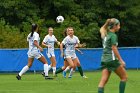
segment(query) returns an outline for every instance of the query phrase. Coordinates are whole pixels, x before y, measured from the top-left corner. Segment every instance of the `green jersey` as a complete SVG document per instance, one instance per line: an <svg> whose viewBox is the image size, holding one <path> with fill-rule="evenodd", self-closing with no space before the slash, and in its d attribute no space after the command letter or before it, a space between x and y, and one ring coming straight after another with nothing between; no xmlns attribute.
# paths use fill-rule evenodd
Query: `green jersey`
<svg viewBox="0 0 140 93"><path fill-rule="evenodd" d="M116 56L115 56L113 51L112 50L112 45L116 45L117 47L118 43L118 39L116 34L112 32L109 31L107 34L107 36L103 38L103 42L102 40L103 46L103 52L101 60L103 62L110 62L117 59Z"/></svg>

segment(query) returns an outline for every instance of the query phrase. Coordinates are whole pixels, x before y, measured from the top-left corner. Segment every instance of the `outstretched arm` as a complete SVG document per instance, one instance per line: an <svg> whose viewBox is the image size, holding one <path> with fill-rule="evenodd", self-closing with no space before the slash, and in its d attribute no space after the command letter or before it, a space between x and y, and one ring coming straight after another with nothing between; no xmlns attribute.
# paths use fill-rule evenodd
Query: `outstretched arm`
<svg viewBox="0 0 140 93"><path fill-rule="evenodd" d="M77 48L74 48L81 54L83 54L83 52Z"/></svg>

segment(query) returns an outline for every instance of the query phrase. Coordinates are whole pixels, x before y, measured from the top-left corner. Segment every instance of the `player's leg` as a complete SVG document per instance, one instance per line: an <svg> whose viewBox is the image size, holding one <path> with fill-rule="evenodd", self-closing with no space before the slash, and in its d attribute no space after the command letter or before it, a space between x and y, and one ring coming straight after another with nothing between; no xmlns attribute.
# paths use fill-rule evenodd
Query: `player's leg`
<svg viewBox="0 0 140 93"><path fill-rule="evenodd" d="M74 69L74 64L72 58L66 58L67 61L69 65L63 72L63 77L66 77L66 72L70 69Z"/></svg>
<svg viewBox="0 0 140 93"><path fill-rule="evenodd" d="M74 68L71 68L70 71L68 78L72 78L72 76L76 68L76 65L74 63Z"/></svg>
<svg viewBox="0 0 140 93"><path fill-rule="evenodd" d="M80 63L79 59L77 57L76 61L77 59L76 63L78 70L80 74L83 78L88 78L83 74L83 70Z"/></svg>
<svg viewBox="0 0 140 93"><path fill-rule="evenodd" d="M65 70L69 65L67 61L65 59L64 63L64 67L63 65L62 70Z"/></svg>
<svg viewBox="0 0 140 93"><path fill-rule="evenodd" d="M102 76L98 86L98 93L104 93L104 87L106 83L107 83L109 78L111 74L111 72L106 69L103 69L102 72Z"/></svg>
<svg viewBox="0 0 140 93"><path fill-rule="evenodd" d="M53 75L54 76L55 76L56 68L56 61L55 56L52 56L50 59L50 60L52 63Z"/></svg>
<svg viewBox="0 0 140 93"><path fill-rule="evenodd" d="M28 64L22 68L22 69L16 77L18 80L21 80L21 76L26 72L27 72L32 65L34 58L28 58Z"/></svg>
<svg viewBox="0 0 140 93"><path fill-rule="evenodd" d="M50 65L48 65L48 72L52 67L52 60ZM51 56L52 57L50 53L47 53L48 58L51 60Z"/></svg>
<svg viewBox="0 0 140 93"><path fill-rule="evenodd" d="M64 61L64 66L58 69L55 74L57 74L63 72L67 67L69 65L67 61L65 59Z"/></svg>
<svg viewBox="0 0 140 93"><path fill-rule="evenodd" d="M50 65L48 65L48 73L49 71L52 67L52 60ZM51 60L51 56L52 57L50 53L45 54L47 55L50 60ZM45 72L44 71L41 73L44 77L45 76Z"/></svg>
<svg viewBox="0 0 140 93"><path fill-rule="evenodd" d="M119 66L115 71L115 73L119 76L121 80L119 86L119 93L124 93L125 92L125 88L127 79L127 76L125 68L123 66Z"/></svg>
<svg viewBox="0 0 140 93"><path fill-rule="evenodd" d="M72 78L73 73L75 70L77 66L77 63L78 61L76 56L73 60L74 67L72 68L71 68L68 78Z"/></svg>
<svg viewBox="0 0 140 93"><path fill-rule="evenodd" d="M48 63L44 56L42 56L39 58L37 59L42 62L44 65L45 78L46 79L53 79L49 77L48 74Z"/></svg>

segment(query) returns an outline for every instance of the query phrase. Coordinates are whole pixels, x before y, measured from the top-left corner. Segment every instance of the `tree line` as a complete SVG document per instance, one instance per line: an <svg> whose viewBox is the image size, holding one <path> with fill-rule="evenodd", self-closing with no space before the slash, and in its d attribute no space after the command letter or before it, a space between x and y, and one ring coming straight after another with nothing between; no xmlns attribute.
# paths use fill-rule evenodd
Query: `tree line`
<svg viewBox="0 0 140 93"><path fill-rule="evenodd" d="M139 39L140 33L139 27L140 21L139 22L140 14L140 0L87 0L1 0L0 3L0 48L24 48L28 47L28 43L26 42L26 38L30 31L32 22L33 23L37 23L39 25L41 32L41 41L47 33L47 28L49 27L53 27L54 29L54 34L60 42L64 38L63 33L65 29L69 26L70 26L74 27L75 33L79 38L81 42L82 43L86 43L88 48L95 48L102 47L102 44L99 31L100 27L103 25L107 18L116 18L120 20L121 24L121 28L119 32L117 34L119 37L119 46L122 47L131 47L140 46L140 37ZM61 14L65 18L64 22L60 24L56 23L56 17Z"/></svg>

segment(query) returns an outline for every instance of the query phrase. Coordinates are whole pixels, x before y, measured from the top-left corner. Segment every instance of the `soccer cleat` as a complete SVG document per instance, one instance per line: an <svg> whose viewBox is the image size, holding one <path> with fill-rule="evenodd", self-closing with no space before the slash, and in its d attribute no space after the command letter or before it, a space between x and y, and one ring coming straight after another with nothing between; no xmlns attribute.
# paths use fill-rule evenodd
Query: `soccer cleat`
<svg viewBox="0 0 140 93"><path fill-rule="evenodd" d="M47 80L51 80L54 79L54 78L47 76L45 76L46 81Z"/></svg>
<svg viewBox="0 0 140 93"><path fill-rule="evenodd" d="M43 72L41 73L43 77L45 77L45 73Z"/></svg>
<svg viewBox="0 0 140 93"><path fill-rule="evenodd" d="M86 79L88 78L88 77L84 75L85 76L81 76Z"/></svg>
<svg viewBox="0 0 140 93"><path fill-rule="evenodd" d="M53 74L53 77L57 77L57 74Z"/></svg>
<svg viewBox="0 0 140 93"><path fill-rule="evenodd" d="M67 72L63 71L63 77L66 78L66 73Z"/></svg>
<svg viewBox="0 0 140 93"><path fill-rule="evenodd" d="M16 76L17 80L21 80L21 76L19 76L19 74Z"/></svg>
<svg viewBox="0 0 140 93"><path fill-rule="evenodd" d="M69 77L68 75L68 78L72 78L71 74Z"/></svg>

